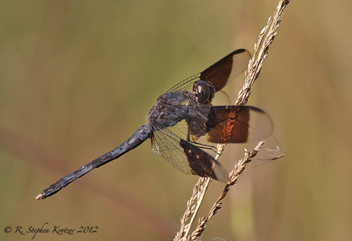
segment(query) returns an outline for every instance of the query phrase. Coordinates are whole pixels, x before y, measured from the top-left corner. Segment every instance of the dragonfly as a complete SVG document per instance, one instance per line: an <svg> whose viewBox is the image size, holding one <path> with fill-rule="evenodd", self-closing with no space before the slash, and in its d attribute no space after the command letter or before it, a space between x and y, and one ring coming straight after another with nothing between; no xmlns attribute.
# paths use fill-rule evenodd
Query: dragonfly
<svg viewBox="0 0 352 241"><path fill-rule="evenodd" d="M271 135L273 128L272 120L267 113L257 107L229 105L213 106L212 101L216 93L220 91L231 81L244 72L251 57L250 53L244 49L237 49L201 72L186 79L177 84L160 96L148 114L148 122L140 127L130 138L114 149L99 157L70 174L62 178L35 197L37 199L44 199L58 192L64 187L96 168L100 167L116 159L139 146L148 139L151 139L152 149L154 153L162 157L178 170L186 174L191 174L203 177L209 177L222 182L228 182L228 174L221 165L207 150L216 148L214 146L205 144L205 142L216 143L244 143L257 140L262 140ZM206 141L201 141L204 137Z"/></svg>

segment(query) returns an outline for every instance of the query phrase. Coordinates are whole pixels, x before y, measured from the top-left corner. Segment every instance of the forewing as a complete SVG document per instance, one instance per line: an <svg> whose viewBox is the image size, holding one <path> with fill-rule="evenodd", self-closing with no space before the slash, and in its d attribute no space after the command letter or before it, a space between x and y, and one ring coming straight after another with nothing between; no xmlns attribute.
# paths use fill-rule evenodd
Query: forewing
<svg viewBox="0 0 352 241"><path fill-rule="evenodd" d="M215 143L242 143L262 140L271 135L273 131L273 124L271 118L262 110L258 108L250 106L215 106L211 108L208 118L207 129L208 127L207 141Z"/></svg>
<svg viewBox="0 0 352 241"><path fill-rule="evenodd" d="M221 90L227 83L231 81L239 75L246 70L249 60L251 57L250 53L246 50L242 49L237 49L239 50L234 51L217 62L200 73L199 78L207 82L211 82L217 91Z"/></svg>
<svg viewBox="0 0 352 241"><path fill-rule="evenodd" d="M173 92L187 90L191 93L194 82L201 79L202 80L212 83L216 91L221 90L227 83L231 81L239 75L246 70L249 60L251 57L250 53L246 50L242 49L237 49L239 50L234 51L220 60L203 71L184 80L172 87L168 92Z"/></svg>

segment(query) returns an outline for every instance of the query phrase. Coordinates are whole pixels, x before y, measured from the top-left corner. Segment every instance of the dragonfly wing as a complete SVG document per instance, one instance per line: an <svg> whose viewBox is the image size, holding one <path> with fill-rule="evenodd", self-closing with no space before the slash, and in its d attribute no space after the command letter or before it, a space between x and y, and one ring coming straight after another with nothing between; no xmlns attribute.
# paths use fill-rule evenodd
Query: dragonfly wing
<svg viewBox="0 0 352 241"><path fill-rule="evenodd" d="M201 80L212 83L216 91L221 90L226 84L234 79L246 70L249 60L251 57L250 53L246 50L242 49L237 49L239 50L234 51L217 62L203 71L201 73L199 77Z"/></svg>
<svg viewBox="0 0 352 241"><path fill-rule="evenodd" d="M158 131L155 131L151 139L152 141L153 151L157 154L161 156L170 163L173 167L182 172L186 174L191 174L200 176L205 177L210 177L217 180L224 182L228 182L228 174L218 162L210 155L204 151L194 145L183 139L166 128Z"/></svg>
<svg viewBox="0 0 352 241"><path fill-rule="evenodd" d="M203 71L188 78L182 81L171 88L168 92L174 92L186 90L191 93L194 82L198 80L202 80L210 83L214 86L216 91L220 90L229 82L230 82L246 70L251 54L246 50L242 49L238 49L229 54L220 60Z"/></svg>
<svg viewBox="0 0 352 241"><path fill-rule="evenodd" d="M214 143L242 143L262 140L271 135L273 131L273 123L270 117L262 110L258 108L250 106L213 106L208 117L208 123L206 124L208 129L207 140Z"/></svg>

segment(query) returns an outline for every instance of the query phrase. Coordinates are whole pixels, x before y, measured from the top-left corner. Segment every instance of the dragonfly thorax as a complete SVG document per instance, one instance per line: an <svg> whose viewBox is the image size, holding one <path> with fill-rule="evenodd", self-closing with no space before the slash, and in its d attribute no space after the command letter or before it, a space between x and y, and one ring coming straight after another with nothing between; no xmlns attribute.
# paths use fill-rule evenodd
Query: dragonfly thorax
<svg viewBox="0 0 352 241"><path fill-rule="evenodd" d="M157 102L149 112L148 119L152 126L153 131L162 129L176 125L179 122L184 119L189 115L190 101L184 93L180 92L170 92L162 95L158 98Z"/></svg>

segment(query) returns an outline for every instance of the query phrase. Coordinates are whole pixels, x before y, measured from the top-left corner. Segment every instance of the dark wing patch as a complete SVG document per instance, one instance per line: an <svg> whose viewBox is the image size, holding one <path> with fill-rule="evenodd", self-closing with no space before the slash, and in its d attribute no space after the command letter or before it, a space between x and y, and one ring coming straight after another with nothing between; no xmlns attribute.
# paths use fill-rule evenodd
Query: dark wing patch
<svg viewBox="0 0 352 241"><path fill-rule="evenodd" d="M273 124L271 118L262 110L258 108L250 106L215 106L211 108L207 125L208 130L207 141L215 143L242 143L262 140L271 135L273 131Z"/></svg>
<svg viewBox="0 0 352 241"><path fill-rule="evenodd" d="M211 156L205 152L193 145L188 142L181 139L180 141L180 145L183 149L188 161L189 166L192 174L204 177L210 177L217 180L224 182L228 182L228 175L219 163Z"/></svg>

